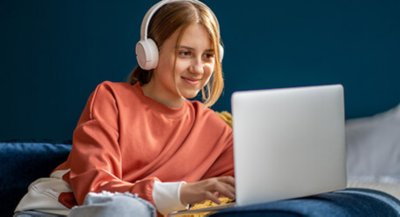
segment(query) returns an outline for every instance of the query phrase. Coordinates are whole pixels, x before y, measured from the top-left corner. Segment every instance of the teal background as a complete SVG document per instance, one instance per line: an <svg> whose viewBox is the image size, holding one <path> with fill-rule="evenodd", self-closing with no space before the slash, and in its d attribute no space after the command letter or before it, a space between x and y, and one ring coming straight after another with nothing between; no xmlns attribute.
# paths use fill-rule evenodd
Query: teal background
<svg viewBox="0 0 400 217"><path fill-rule="evenodd" d="M270 1L234 1L210 0L206 2L219 17L225 48L224 69L226 80L226 88L220 100L213 108L217 110L230 110L230 95L237 90L273 88L341 83L345 88L346 118L369 116L389 109L400 103L400 0L346 0L302 1L292 0ZM0 0L0 82L0 121L0 140L21 139L41 139L62 140L69 139L90 92L103 80L124 81L135 64L134 46L139 37L139 28L144 12L157 1L144 0L140 1L71 0L67 1L41 0Z"/></svg>

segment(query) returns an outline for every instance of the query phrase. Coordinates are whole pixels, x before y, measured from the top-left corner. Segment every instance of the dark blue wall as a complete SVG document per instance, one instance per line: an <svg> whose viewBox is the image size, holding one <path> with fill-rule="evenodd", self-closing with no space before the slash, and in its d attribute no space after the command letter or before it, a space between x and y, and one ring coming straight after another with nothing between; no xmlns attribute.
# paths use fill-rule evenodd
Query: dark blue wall
<svg viewBox="0 0 400 217"><path fill-rule="evenodd" d="M238 90L341 83L345 86L347 118L366 116L387 110L400 102L400 0L383 1L349 0L303 1L290 0L274 1L248 1L244 4L237 1L210 1L206 1L219 17L225 46L224 70L226 78L226 90L214 110L230 110L230 96L233 91ZM63 140L71 138L72 131L89 94L98 83L104 80L123 81L136 64L133 49L139 37L139 26L145 12L155 1L113 1L97 0L85 1L21 0L17 1L1 0L0 5L0 77L1 81L0 90L1 103L0 110L0 140L17 139L44 139Z"/></svg>

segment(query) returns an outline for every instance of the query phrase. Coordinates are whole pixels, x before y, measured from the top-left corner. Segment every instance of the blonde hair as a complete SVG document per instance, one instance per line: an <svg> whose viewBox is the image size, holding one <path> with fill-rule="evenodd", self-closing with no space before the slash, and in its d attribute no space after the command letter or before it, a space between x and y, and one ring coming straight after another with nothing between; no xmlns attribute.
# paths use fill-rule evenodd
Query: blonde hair
<svg viewBox="0 0 400 217"><path fill-rule="evenodd" d="M214 72L210 80L202 91L202 99L204 104L208 107L212 106L218 99L221 95L224 87L223 74L222 72L221 57L219 46L221 42L218 22L214 14L207 6L189 1L180 1L169 3L163 6L155 13L150 22L148 36L154 40L158 47L162 46L165 41L174 33L179 30L179 35L176 43L179 44L183 33L188 26L192 24L201 24L205 28L209 35L215 54L215 61ZM131 73L129 77L129 81L132 85L138 82L142 85L147 84L152 79L153 70L144 70L137 66Z"/></svg>

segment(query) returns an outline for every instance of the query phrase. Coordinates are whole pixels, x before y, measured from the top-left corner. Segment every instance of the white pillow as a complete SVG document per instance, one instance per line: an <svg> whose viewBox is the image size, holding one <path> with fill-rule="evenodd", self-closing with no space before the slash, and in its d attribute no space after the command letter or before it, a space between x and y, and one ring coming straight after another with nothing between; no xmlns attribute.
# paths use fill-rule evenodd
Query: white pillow
<svg viewBox="0 0 400 217"><path fill-rule="evenodd" d="M400 183L400 103L398 106L386 112L369 117L347 120L346 125L347 163L348 180L353 180L373 182L393 182Z"/></svg>

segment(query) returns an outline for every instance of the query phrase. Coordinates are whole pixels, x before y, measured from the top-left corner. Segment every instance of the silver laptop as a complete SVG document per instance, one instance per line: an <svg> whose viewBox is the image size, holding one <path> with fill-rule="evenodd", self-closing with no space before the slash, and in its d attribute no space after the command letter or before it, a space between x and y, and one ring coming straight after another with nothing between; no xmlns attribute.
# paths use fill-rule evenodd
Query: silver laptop
<svg viewBox="0 0 400 217"><path fill-rule="evenodd" d="M323 86L302 87L281 89L246 91L235 92L232 96L233 129L234 137L234 158L236 189L236 206L240 206L306 196L342 189L346 187L346 179L344 110L343 87L339 85L327 85ZM214 208L194 211L199 212L220 209Z"/></svg>
<svg viewBox="0 0 400 217"><path fill-rule="evenodd" d="M239 92L234 93L232 97L232 108L233 118L236 195L236 205L246 205L305 196L346 188L346 167L343 88L340 84L323 86Z"/></svg>

